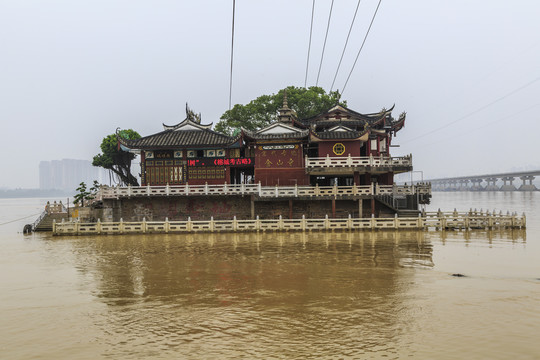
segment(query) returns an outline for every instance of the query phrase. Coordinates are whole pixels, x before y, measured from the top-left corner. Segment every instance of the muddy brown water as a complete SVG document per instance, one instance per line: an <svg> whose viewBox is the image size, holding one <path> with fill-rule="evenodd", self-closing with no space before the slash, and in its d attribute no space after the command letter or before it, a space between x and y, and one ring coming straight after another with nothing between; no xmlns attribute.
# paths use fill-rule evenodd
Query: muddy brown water
<svg viewBox="0 0 540 360"><path fill-rule="evenodd" d="M254 359L311 358L424 358L531 359L540 357L540 193L435 193L428 210L466 210L470 208L526 212L528 225L526 230L424 232L404 231L105 236L97 237L53 237L48 234L22 235L22 227L35 219L17 221L0 226L0 357L8 359L35 359L246 358ZM47 199L0 199L0 224L41 211Z"/></svg>

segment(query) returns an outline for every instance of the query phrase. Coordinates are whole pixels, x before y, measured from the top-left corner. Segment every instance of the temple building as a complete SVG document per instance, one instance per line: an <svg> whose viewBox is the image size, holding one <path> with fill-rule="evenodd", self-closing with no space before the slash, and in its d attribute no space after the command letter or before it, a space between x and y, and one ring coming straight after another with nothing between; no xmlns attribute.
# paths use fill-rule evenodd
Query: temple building
<svg viewBox="0 0 540 360"><path fill-rule="evenodd" d="M364 157L366 161L371 157L386 158L390 156L389 150L392 138L405 124L405 112L396 121L391 115L392 108L373 114L361 114L339 105L335 106L326 112L307 119L298 120L294 111L289 108L285 97L283 106L279 111L279 120L265 128L255 131L242 130L243 139L246 147L255 153L255 181L260 182L264 185L364 185L374 183L385 185L393 185L393 174L412 170L412 163L407 166L383 166L375 168L362 163L345 162L341 159ZM329 165L325 158L331 158L337 162Z"/></svg>
<svg viewBox="0 0 540 360"><path fill-rule="evenodd" d="M412 171L412 156L392 157L390 153L393 137L404 127L406 115L402 113L396 120L392 115L393 107L376 113L362 114L340 105L307 119L299 119L293 109L289 108L286 95L282 106L278 111L278 120L264 128L255 130L239 129L233 137L211 130L212 124L201 125L200 117L186 107L187 118L175 125L163 125L163 131L134 140L118 138L122 149L141 154L141 188L108 190L108 200L103 202L109 212L108 219L196 219L229 219L234 216L240 219L273 218L323 217L418 216L420 204L430 203L431 191L428 185L398 186L394 183L394 174Z"/></svg>
<svg viewBox="0 0 540 360"><path fill-rule="evenodd" d="M211 130L212 124L204 125L200 124L200 120L187 108L187 118L176 125L163 125L164 131L134 140L125 140L119 137L121 145L131 151L140 152L141 160L141 183L145 186L190 184L194 185L207 184L240 183L241 179L246 179L253 174L254 159L243 145L241 136L231 137Z"/></svg>
<svg viewBox="0 0 540 360"><path fill-rule="evenodd" d="M335 106L326 112L307 119L298 120L295 111L289 108L285 96L283 105L279 112L278 121L264 128L254 131L243 129L234 138L211 130L212 124L202 125L197 117L188 109L186 119L175 125L163 125L164 131L135 140L118 139L125 148L141 153L141 185L219 184L260 183L264 186L286 185L369 185L373 183L392 186L394 174L412 170L412 163L402 164L380 164L376 168L367 164L370 158L384 159L390 157L391 138L404 126L405 116L403 112L396 121L391 114L393 108L372 114L361 114L339 105ZM364 158L362 163L346 160Z"/></svg>

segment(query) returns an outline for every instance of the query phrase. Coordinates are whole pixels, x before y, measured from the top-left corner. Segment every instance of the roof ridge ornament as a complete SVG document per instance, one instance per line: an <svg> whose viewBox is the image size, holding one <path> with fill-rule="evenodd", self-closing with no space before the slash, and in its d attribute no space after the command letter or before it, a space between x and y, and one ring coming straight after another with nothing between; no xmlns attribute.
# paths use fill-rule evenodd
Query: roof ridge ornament
<svg viewBox="0 0 540 360"><path fill-rule="evenodd" d="M197 114L191 109L189 107L187 101L186 104L186 119L199 124L201 123L201 113Z"/></svg>
<svg viewBox="0 0 540 360"><path fill-rule="evenodd" d="M288 106L287 89L284 89L283 103L283 107L284 109L288 109L289 108Z"/></svg>
<svg viewBox="0 0 540 360"><path fill-rule="evenodd" d="M287 88L286 88L282 91L284 92L283 97L283 103L282 107L278 109L279 114L278 115L278 121L281 122L289 123L293 123L296 118L296 113L294 109L289 108L288 103Z"/></svg>

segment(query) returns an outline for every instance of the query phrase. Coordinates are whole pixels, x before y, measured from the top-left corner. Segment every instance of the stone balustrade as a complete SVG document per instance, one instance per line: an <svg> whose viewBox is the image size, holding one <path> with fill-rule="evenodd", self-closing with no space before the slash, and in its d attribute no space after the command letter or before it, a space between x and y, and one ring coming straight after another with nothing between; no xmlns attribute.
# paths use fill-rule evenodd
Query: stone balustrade
<svg viewBox="0 0 540 360"><path fill-rule="evenodd" d="M346 157L305 157L305 166L308 170L314 168L335 168L368 167L412 167L412 155L401 157L383 157L385 156L375 157L371 156L365 157L351 157L350 155Z"/></svg>
<svg viewBox="0 0 540 360"><path fill-rule="evenodd" d="M123 234L166 233L221 232L288 231L337 230L372 230L397 229L406 230L414 229L418 230L439 229L466 229L526 228L526 218L524 214L520 217L515 214L501 215L503 214L470 212L464 213L452 212L446 213L440 212L427 212L422 216L411 218L373 218L342 218L332 219L327 216L322 219L309 219L304 217L297 219L283 219L281 216L277 219L238 220L235 216L232 220L203 220L193 221L189 218L185 221L148 221L144 220L139 222L104 222L98 221L94 223L64 222L53 224L53 235Z"/></svg>
<svg viewBox="0 0 540 360"><path fill-rule="evenodd" d="M227 183L218 185L179 185L169 186L113 187L102 186L97 195L97 199L116 199L124 197L151 196L216 196L239 195L241 196L252 195L264 198L317 197L369 196L378 195L400 195L431 194L431 186L428 182L412 185L381 185L377 184L367 185L339 186L264 186L260 184L238 184L232 185Z"/></svg>

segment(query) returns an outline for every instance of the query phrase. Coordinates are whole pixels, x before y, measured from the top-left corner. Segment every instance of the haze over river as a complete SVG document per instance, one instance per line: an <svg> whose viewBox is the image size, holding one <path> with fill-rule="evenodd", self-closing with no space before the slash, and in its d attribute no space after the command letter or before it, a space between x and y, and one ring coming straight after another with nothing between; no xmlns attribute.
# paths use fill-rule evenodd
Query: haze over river
<svg viewBox="0 0 540 360"><path fill-rule="evenodd" d="M23 225L34 221L37 216L5 224L10 221L41 212L47 199L0 199L0 358L25 359L255 358L330 358L509 359L540 358L540 193L435 193L428 210L466 210L470 208L526 212L527 230L421 232L409 231L221 234L53 237L49 234L22 235Z"/></svg>

